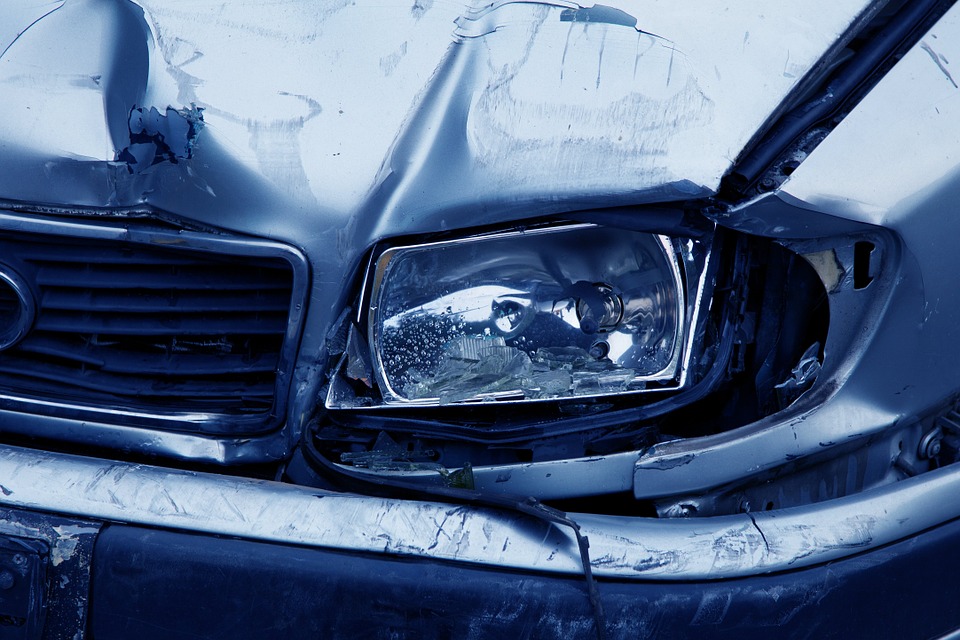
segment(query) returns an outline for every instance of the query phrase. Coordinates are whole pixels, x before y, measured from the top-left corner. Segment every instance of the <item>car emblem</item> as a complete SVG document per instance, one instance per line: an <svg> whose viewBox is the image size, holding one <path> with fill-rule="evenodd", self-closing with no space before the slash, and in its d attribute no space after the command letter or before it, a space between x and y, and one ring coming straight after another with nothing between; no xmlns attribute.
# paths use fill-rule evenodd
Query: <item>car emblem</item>
<svg viewBox="0 0 960 640"><path fill-rule="evenodd" d="M4 264L0 264L0 351L5 350L12 347L25 337L32 327L36 314L37 303L32 289L23 277L9 266Z"/></svg>

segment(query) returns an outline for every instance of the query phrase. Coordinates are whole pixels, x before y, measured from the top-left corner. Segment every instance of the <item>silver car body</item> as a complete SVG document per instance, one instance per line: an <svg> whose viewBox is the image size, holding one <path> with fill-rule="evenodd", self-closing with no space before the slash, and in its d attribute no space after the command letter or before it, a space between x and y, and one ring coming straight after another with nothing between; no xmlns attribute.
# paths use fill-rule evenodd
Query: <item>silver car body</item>
<svg viewBox="0 0 960 640"><path fill-rule="evenodd" d="M272 4L197 0L15 0L0 10L0 227L212 248L211 238L280 248L301 269L302 301L291 315L296 348L289 359L283 420L268 432L232 436L149 429L129 424L122 406L91 419L38 404L32 409L0 407L0 429L9 434L157 457L152 465L0 445L0 505L276 542L573 574L583 571L574 531L481 507L368 496L177 468L182 462L233 465L285 461L325 399L333 330L353 297L371 247L386 239L481 228L616 206L663 205L710 199L749 146L802 97L805 81L841 65L848 40L883 4L850 0L777 6L753 0L728 6L637 0L590 6L570 2L417 0L414 4L328 1ZM786 409L726 431L597 456L473 467L476 490L551 500L624 492L656 504L660 519L583 512L571 515L589 538L594 575L632 580L684 580L747 576L822 563L894 542L959 516L957 468L928 468L915 452L956 402L960 363L956 349L960 221L951 211L960 196L960 91L950 61L960 59L960 10L949 9L780 184L710 215L719 227L770 240L810 260L830 296L830 323L821 371L814 386ZM153 164L123 156L137 133L131 115L153 110L171 155ZM871 238L870 287L854 286L854 245L858 238ZM157 217L185 225L175 234L140 234L130 220Z"/></svg>

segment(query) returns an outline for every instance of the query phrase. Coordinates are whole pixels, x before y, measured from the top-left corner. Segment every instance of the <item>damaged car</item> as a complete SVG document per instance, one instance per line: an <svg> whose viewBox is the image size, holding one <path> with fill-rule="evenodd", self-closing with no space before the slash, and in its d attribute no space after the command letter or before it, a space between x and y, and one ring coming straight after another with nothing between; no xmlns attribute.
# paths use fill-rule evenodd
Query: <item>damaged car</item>
<svg viewBox="0 0 960 640"><path fill-rule="evenodd" d="M960 10L944 0L815 0L788 6L752 0L725 5L644 0L349 1L7 0L0 9L0 628L9 638L397 638L946 637L960 629L953 574L960 569L960 350L960 263L953 211L960 197Z"/></svg>

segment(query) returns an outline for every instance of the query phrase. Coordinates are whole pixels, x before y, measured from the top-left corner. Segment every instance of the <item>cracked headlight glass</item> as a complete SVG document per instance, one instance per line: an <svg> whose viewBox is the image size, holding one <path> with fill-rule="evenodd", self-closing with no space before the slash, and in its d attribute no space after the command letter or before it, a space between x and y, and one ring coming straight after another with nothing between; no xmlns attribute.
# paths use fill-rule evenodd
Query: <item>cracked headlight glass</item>
<svg viewBox="0 0 960 640"><path fill-rule="evenodd" d="M587 225L571 225L387 249L376 260L366 324L370 367L384 404L444 404L475 401L552 399L651 390L674 389L682 386L688 357L687 331L696 310L687 301L685 274L696 260L684 261L691 243L660 235Z"/></svg>

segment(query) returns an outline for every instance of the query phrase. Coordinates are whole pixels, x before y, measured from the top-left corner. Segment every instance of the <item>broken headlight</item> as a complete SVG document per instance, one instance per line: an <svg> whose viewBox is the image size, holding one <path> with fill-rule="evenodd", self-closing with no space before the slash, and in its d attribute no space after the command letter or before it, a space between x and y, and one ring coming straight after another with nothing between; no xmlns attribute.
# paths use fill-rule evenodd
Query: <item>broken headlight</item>
<svg viewBox="0 0 960 640"><path fill-rule="evenodd" d="M569 225L486 235L466 239L388 248L378 255L371 272L369 309L359 318L364 330L354 327L340 367L341 377L377 386L377 404L386 406L553 399L682 389L693 357L699 306L706 284L705 272L711 251L705 241L589 225ZM351 395L334 383L327 406L350 406Z"/></svg>

